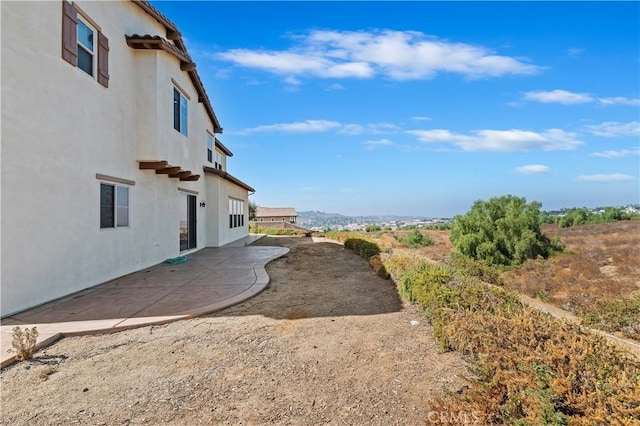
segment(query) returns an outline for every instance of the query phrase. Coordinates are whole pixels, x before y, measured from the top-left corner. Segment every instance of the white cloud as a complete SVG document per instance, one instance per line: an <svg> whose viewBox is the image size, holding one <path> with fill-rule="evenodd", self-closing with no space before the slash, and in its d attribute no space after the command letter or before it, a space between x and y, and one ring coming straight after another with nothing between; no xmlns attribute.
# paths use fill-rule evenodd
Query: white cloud
<svg viewBox="0 0 640 426"><path fill-rule="evenodd" d="M549 173L550 169L548 166L542 165L524 165L526 166L521 166L514 169L517 173L528 175L536 175L545 174Z"/></svg>
<svg viewBox="0 0 640 426"><path fill-rule="evenodd" d="M365 125L357 124L349 123L351 124L344 124L339 131L339 133L350 135L359 135L364 133L375 134L387 134L396 133L402 130L398 125L392 123L382 122L380 123L370 123Z"/></svg>
<svg viewBox="0 0 640 426"><path fill-rule="evenodd" d="M591 155L597 157L614 159L616 158L620 158L628 156L636 156L640 155L640 147L632 149L625 149L616 151L614 150L610 150L599 152L592 153Z"/></svg>
<svg viewBox="0 0 640 426"><path fill-rule="evenodd" d="M630 175L620 174L616 173L614 174L603 174L583 175L577 176L576 180L585 182L604 183L617 182L632 181L637 179Z"/></svg>
<svg viewBox="0 0 640 426"><path fill-rule="evenodd" d="M597 98L588 93L577 93L559 89L549 91L535 91L525 92L523 98L524 100L533 101L544 103L557 103L565 105L581 104L586 103L598 102L602 105L621 105L636 106L640 105L640 99L635 98L619 97Z"/></svg>
<svg viewBox="0 0 640 426"><path fill-rule="evenodd" d="M558 103L566 105L584 103L589 103L594 101L593 97L586 93L575 93L558 89L557 90L547 91L533 91L524 93L524 99L527 100L545 103Z"/></svg>
<svg viewBox="0 0 640 426"><path fill-rule="evenodd" d="M357 135L361 134L365 131L365 127L359 124L347 124L343 125L339 132L340 133L350 135Z"/></svg>
<svg viewBox="0 0 640 426"><path fill-rule="evenodd" d="M381 134L396 133L402 129L395 124L386 122L382 122L380 123L375 123L367 124L367 128L370 133L377 134Z"/></svg>
<svg viewBox="0 0 640 426"><path fill-rule="evenodd" d="M636 98L616 97L611 97L607 98L598 98L599 102L604 105L621 105L636 106L640 105L640 99Z"/></svg>
<svg viewBox="0 0 640 426"><path fill-rule="evenodd" d="M395 144L391 141L387 139L380 139L378 140L369 140L365 142L364 143L368 150L372 150L380 146L390 146Z"/></svg>
<svg viewBox="0 0 640 426"><path fill-rule="evenodd" d="M425 116L415 116L410 118L412 119L410 120L419 121L431 121L432 119L432 118Z"/></svg>
<svg viewBox="0 0 640 426"><path fill-rule="evenodd" d="M597 136L613 138L617 137L636 136L640 135L640 121L626 122L628 123L616 122L606 122L596 125L589 125L584 128L587 132Z"/></svg>
<svg viewBox="0 0 640 426"><path fill-rule="evenodd" d="M282 123L267 125L263 125L251 128L250 127L234 133L243 135L255 133L268 132L297 133L316 133L323 132L340 127L340 123L334 121L322 120L305 120L305 121L289 123Z"/></svg>
<svg viewBox="0 0 640 426"><path fill-rule="evenodd" d="M316 133L334 130L338 131L339 133L353 136L365 133L370 134L386 134L397 133L402 130L399 126L393 123L384 122L376 123L369 123L364 125L351 123L349 124L343 124L335 121L323 120L306 120L297 122L262 125L237 131L229 131L230 134L243 135L258 133L274 132L287 133Z"/></svg>
<svg viewBox="0 0 640 426"><path fill-rule="evenodd" d="M239 66L254 68L281 75L328 78L370 78L379 75L395 80L429 79L440 73L455 73L470 78L481 78L520 74L536 74L541 68L530 64L520 58L498 55L491 49L481 46L462 43L455 43L429 36L417 31L338 31L324 30L293 38L299 43L285 51L234 49L214 55L219 59L231 62Z"/></svg>
<svg viewBox="0 0 640 426"><path fill-rule="evenodd" d="M557 129L548 129L541 133L530 131L514 129L508 130L478 130L469 135L460 134L444 129L435 129L431 130L414 130L406 132L418 137L422 143L449 143L465 151L489 151L500 152L523 151L538 149L547 151L562 150L572 150L583 143L576 139L576 134Z"/></svg>
<svg viewBox="0 0 640 426"><path fill-rule="evenodd" d="M567 50L568 56L574 58L580 56L583 52L584 54L585 49L579 48L571 48Z"/></svg>
<svg viewBox="0 0 640 426"><path fill-rule="evenodd" d="M300 85L301 83L301 81L294 77L290 76L289 76L284 79L284 82L289 85L296 86Z"/></svg>
<svg viewBox="0 0 640 426"><path fill-rule="evenodd" d="M345 87L340 84L336 83L329 85L326 90L330 91L343 90L344 88Z"/></svg>

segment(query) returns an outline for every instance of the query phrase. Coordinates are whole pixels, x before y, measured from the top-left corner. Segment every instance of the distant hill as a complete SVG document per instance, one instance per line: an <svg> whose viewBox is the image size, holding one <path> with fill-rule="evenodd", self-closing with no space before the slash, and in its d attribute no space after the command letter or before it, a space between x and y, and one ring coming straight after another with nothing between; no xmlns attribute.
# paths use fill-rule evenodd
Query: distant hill
<svg viewBox="0 0 640 426"><path fill-rule="evenodd" d="M316 227L323 228L336 228L356 224L368 224L373 223L380 224L392 222L401 222L421 220L429 220L424 217L410 216L388 215L351 216L344 215L337 213L330 213L318 211L303 211L298 213L298 224L310 228Z"/></svg>

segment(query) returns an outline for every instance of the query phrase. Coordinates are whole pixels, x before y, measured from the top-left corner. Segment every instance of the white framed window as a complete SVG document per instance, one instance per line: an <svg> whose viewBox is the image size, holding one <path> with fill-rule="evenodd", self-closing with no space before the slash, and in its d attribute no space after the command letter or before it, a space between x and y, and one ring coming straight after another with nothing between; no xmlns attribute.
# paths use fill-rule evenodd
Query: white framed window
<svg viewBox="0 0 640 426"><path fill-rule="evenodd" d="M129 227L129 187L105 183L100 183L100 228L106 228Z"/></svg>
<svg viewBox="0 0 640 426"><path fill-rule="evenodd" d="M223 170L223 157L221 153L216 150L215 153L215 160L214 167L219 170Z"/></svg>
<svg viewBox="0 0 640 426"><path fill-rule="evenodd" d="M94 44L96 31L92 25L90 24L80 16L78 16L77 31L77 66L91 76L94 76L95 64L95 48Z"/></svg>
<svg viewBox="0 0 640 426"><path fill-rule="evenodd" d="M173 107L174 129L186 136L188 135L188 101L185 95L175 87L173 89Z"/></svg>
<svg viewBox="0 0 640 426"><path fill-rule="evenodd" d="M214 142L214 138L209 134L207 132L207 160L209 163L213 163Z"/></svg>
<svg viewBox="0 0 640 426"><path fill-rule="evenodd" d="M103 87L109 87L109 43L107 38L102 32L97 23L79 9L77 5L63 0L62 33L62 58L71 65L80 69L98 81Z"/></svg>
<svg viewBox="0 0 640 426"><path fill-rule="evenodd" d="M229 198L229 227L231 228L244 227L244 201L231 198Z"/></svg>

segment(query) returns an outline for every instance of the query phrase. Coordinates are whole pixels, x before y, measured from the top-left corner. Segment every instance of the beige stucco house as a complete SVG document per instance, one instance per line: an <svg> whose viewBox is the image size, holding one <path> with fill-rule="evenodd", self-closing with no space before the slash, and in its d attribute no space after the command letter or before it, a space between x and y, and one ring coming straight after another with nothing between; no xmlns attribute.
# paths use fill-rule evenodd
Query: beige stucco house
<svg viewBox="0 0 640 426"><path fill-rule="evenodd" d="M143 1L1 2L2 86L1 175L1 317L200 249L225 245L248 235L248 195L254 189L227 172L227 159L233 155L216 137L223 131L194 64L175 25L148 3Z"/></svg>
<svg viewBox="0 0 640 426"><path fill-rule="evenodd" d="M282 208L264 207L259 206L256 207L255 218L256 222L285 222L294 224L297 223L297 213L295 208L289 207Z"/></svg>

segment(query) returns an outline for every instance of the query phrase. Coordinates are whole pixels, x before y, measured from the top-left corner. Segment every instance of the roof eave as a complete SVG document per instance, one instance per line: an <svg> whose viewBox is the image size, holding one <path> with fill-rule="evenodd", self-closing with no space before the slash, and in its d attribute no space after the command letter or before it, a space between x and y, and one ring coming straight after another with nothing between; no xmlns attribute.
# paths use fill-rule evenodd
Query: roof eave
<svg viewBox="0 0 640 426"><path fill-rule="evenodd" d="M243 182L237 178L224 171L218 169L212 168L214 167L203 166L203 171L206 173L218 176L236 185L245 189L250 192L255 193L255 189Z"/></svg>

